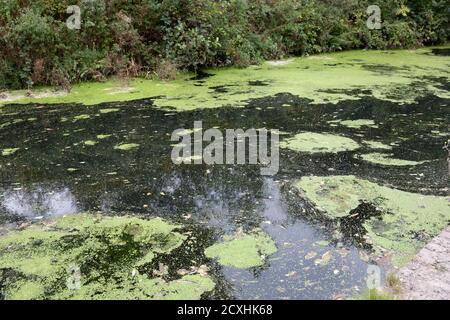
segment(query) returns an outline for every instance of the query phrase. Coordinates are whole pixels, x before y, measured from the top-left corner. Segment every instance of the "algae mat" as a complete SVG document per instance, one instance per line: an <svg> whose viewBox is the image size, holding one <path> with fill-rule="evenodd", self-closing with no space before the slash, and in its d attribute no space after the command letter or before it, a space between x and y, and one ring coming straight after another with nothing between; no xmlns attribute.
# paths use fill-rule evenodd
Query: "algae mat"
<svg viewBox="0 0 450 320"><path fill-rule="evenodd" d="M359 98L363 96L372 96L380 99L402 103L413 102L418 98L431 93L447 99L450 95L442 86L442 81L448 81L449 77L448 69L445 65L448 61L448 57L430 54L432 49L376 51L355 51L335 53L287 60L286 63L265 63L260 66L252 66L243 69L233 68L204 70L208 76L198 80L191 74L181 74L177 80L168 82L140 79L130 80L127 85L113 82L80 84L73 87L69 94L58 92L54 94L48 89L37 90L34 98L27 97L21 92L10 93L1 103L82 103L88 105L117 101L126 101L147 98L155 98L154 106L166 108L173 107L179 110L189 110L201 108L214 108L226 106L242 106L247 105L248 100L283 93L287 93L309 99L316 103L335 102Z"/></svg>
<svg viewBox="0 0 450 320"><path fill-rule="evenodd" d="M264 264L265 257L276 252L276 247L272 239L259 230L255 230L249 234L238 234L232 237L223 240L224 242L216 244L206 249L205 252L206 256L212 258L218 258L218 261L223 265L232 266L238 268L247 269L247 268L260 266Z"/></svg>
<svg viewBox="0 0 450 320"><path fill-rule="evenodd" d="M168 254L181 245L187 238L176 231L179 227L158 219L145 220L128 217L117 217L109 218L96 215L81 214L61 218L29 227L21 231L13 231L0 238L0 269L15 276L9 277L2 276L2 294L5 299L157 299L199 299L203 293L210 291L214 288L214 282L205 274L186 275L171 281L166 281L160 277L148 276L143 268L151 263L158 254Z"/></svg>
<svg viewBox="0 0 450 320"><path fill-rule="evenodd" d="M372 243L375 250L389 250L393 255L393 263L398 266L407 262L426 244L426 240L438 235L450 222L450 197L439 197L416 194L394 189L351 176L333 176L329 177L305 177L298 182L297 187L304 192L306 197L332 219L348 217L352 215L356 217L363 212L356 210L362 202L369 202L382 211L381 215L377 214L372 217L367 217L364 226L368 236Z"/></svg>
<svg viewBox="0 0 450 320"><path fill-rule="evenodd" d="M319 133L301 133L292 138L286 140L281 143L280 147L300 152L317 153L335 153L347 151L352 151L356 150L360 147L358 143L351 139L342 136L329 134Z"/></svg>

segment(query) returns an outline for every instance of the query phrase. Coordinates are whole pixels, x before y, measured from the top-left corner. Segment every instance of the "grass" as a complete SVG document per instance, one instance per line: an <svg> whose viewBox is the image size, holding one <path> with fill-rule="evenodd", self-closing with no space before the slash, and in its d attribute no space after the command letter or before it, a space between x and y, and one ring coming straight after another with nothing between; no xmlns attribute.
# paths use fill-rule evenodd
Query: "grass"
<svg viewBox="0 0 450 320"><path fill-rule="evenodd" d="M402 287L400 279L398 278L396 274L392 273L389 273L386 277L385 281L385 285L389 291L396 295L400 294L402 290Z"/></svg>
<svg viewBox="0 0 450 320"><path fill-rule="evenodd" d="M352 300L363 300L367 301L372 300L396 300L395 296L392 294L388 292L381 290L373 289L369 290L363 294L354 297Z"/></svg>

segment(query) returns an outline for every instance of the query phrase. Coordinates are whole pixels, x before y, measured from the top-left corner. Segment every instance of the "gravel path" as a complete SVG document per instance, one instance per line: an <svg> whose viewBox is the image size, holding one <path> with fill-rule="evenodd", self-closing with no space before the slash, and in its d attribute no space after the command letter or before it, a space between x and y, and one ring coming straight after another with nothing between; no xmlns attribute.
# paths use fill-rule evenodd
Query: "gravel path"
<svg viewBox="0 0 450 320"><path fill-rule="evenodd" d="M408 265L400 269L398 276L402 282L403 286L403 293L400 298L407 300L450 300L450 226L442 234L435 238L423 249L419 253Z"/></svg>

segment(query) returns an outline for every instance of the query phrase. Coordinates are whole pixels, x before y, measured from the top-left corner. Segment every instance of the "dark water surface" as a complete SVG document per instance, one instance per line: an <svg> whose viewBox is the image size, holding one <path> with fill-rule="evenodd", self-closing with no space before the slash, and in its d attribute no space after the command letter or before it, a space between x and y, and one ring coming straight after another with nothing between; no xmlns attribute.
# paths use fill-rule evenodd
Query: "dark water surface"
<svg viewBox="0 0 450 320"><path fill-rule="evenodd" d="M1 149L19 148L14 154L0 157L0 221L3 225L37 218L91 211L100 211L106 214L132 214L162 217L186 224L200 235L198 250L190 254L206 261L202 248L215 242L221 235L261 227L274 239L279 251L270 256L264 266L246 271L215 265L214 275L217 286L210 298L330 299L339 294L355 292L355 287L364 288L368 262L361 253L362 245L357 237L333 227L299 196L291 184L303 176L353 175L407 191L425 194L447 195L450 179L443 144L448 138L450 119L450 101L429 95L412 105L402 105L370 98L333 104L312 105L307 101L288 94L281 94L273 97L253 100L246 109L229 107L182 112L153 109L151 99L128 102L111 103L88 107L80 105L9 105L2 108L0 127ZM256 166L232 166L174 165L171 160L171 134L177 128L192 128L195 120L203 120L203 128L258 128L279 129L289 137L304 131L333 133L349 137L359 142L375 140L388 144L396 143L392 151L396 158L430 162L410 167L377 166L354 158L355 154L362 151L312 155L281 150L280 173L274 177L263 177ZM337 119L373 119L379 128L350 128L343 126L330 127L328 122ZM328 251L333 255L331 262L323 266L314 265L314 259L305 259L307 253L315 252L319 258ZM114 146L124 143L140 144L138 148L126 151L116 150ZM118 112L100 113L104 108L118 108ZM181 255L175 265L190 257ZM85 141L97 141L96 145L89 145Z"/></svg>

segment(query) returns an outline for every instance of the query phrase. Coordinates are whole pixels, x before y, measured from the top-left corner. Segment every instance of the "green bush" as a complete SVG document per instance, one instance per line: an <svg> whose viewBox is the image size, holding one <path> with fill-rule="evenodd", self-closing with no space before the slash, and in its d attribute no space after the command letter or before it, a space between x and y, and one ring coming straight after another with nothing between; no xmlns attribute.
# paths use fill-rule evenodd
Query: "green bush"
<svg viewBox="0 0 450 320"><path fill-rule="evenodd" d="M36 61L43 59L45 64L49 56L53 58L55 45L57 39L52 29L52 19L41 15L33 10L26 8L17 18L10 20L4 28L5 33L2 52L2 56L5 57L6 63L4 66L7 77L11 77L10 84L14 86L29 86L33 85L32 77Z"/></svg>
<svg viewBox="0 0 450 320"><path fill-rule="evenodd" d="M266 59L275 59L290 55L304 55L325 52L363 48L376 49L415 47L424 45L443 43L449 40L449 10L447 0L381 0L377 1L382 10L383 30L369 30L366 25L367 17L366 9L372 2L368 0L138 0L131 1L121 0L70 1L66 0L6 0L0 8L0 88L25 88L35 84L57 84L65 86L69 83L87 80L101 80L111 76L129 77L139 75L160 74L169 79L175 74L174 68L195 70L203 67L232 65L245 66ZM82 14L81 30L70 30L66 27L67 7L76 3L80 6Z"/></svg>

